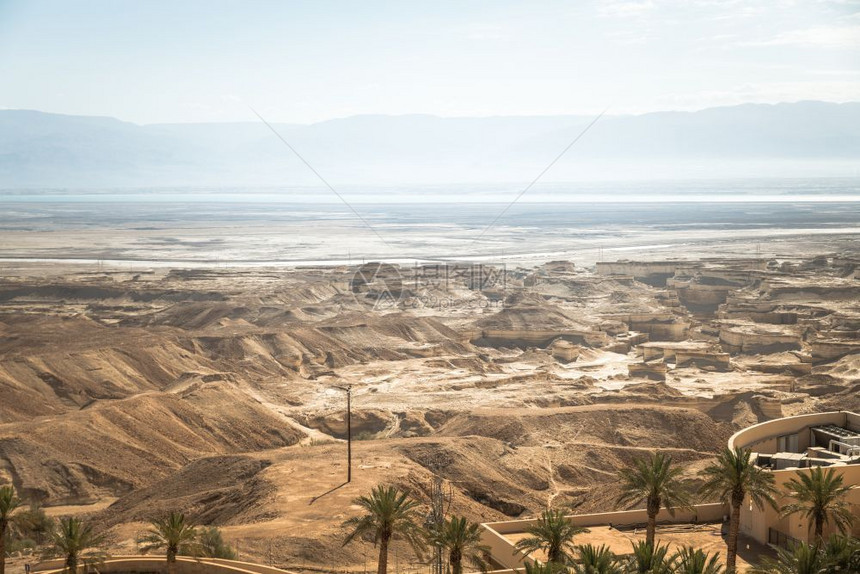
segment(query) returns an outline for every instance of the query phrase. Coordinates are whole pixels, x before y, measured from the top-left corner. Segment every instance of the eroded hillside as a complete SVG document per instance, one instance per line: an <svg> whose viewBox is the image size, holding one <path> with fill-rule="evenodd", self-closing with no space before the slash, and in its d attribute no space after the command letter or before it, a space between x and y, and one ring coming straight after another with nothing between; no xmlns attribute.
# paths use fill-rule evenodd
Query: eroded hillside
<svg viewBox="0 0 860 574"><path fill-rule="evenodd" d="M0 285L0 483L11 482L22 495L56 513L96 513L118 549L130 549L143 521L170 508L188 511L204 524L218 524L248 557L296 569L340 568L362 564L366 547L341 547L341 522L354 513L349 501L381 481L400 484L425 501L434 473L453 490L452 509L478 521L530 515L549 504L586 511L614 508L616 471L647 450L662 449L683 463L690 481L736 428L777 416L835 408L860 408L860 260L830 255L807 260L725 260L599 263L594 270L559 261L531 269L377 266L255 270L87 271L58 268L7 269ZM345 486L345 406L344 385L352 385L354 481Z"/></svg>

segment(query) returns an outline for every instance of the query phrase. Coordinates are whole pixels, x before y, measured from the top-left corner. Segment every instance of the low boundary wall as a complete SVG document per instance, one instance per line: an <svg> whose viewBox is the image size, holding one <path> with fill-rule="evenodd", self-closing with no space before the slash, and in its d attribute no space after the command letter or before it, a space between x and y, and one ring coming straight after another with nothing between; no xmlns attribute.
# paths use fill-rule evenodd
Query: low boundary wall
<svg viewBox="0 0 860 574"><path fill-rule="evenodd" d="M253 563L211 558L198 558L183 556L179 556L176 561L175 574L294 574L287 571L272 567ZM133 555L131 556L111 556L98 563L97 567L99 574L155 573L167 572L165 556L157 556ZM35 574L59 574L64 571L64 563L62 559L40 562L31 570Z"/></svg>
<svg viewBox="0 0 860 574"><path fill-rule="evenodd" d="M493 560L506 569L522 569L524 565L535 561L525 556L515 548L513 543L506 535L523 533L537 522L537 518L530 519L496 522L482 524L482 543L488 546ZM721 522L727 513L727 506L721 503L695 505L690 509L675 508L673 517L668 509L662 509L657 517L658 523L669 524L704 523ZM645 524L647 520L647 511L643 509L590 514L572 515L567 516L575 525L582 527L603 526L611 525L621 527Z"/></svg>
<svg viewBox="0 0 860 574"><path fill-rule="evenodd" d="M800 415L777 419L760 423L741 430L734 434L728 441L728 447L732 449L737 448L750 449L756 452L756 447L768 441L775 441L776 437L783 435L797 433L809 427L832 424L860 431L860 415L845 411L830 412Z"/></svg>

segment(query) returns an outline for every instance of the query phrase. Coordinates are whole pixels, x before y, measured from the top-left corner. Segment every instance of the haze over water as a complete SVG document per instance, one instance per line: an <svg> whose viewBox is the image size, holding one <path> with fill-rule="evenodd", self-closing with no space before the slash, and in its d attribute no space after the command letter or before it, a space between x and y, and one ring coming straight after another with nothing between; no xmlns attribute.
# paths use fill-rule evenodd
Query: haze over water
<svg viewBox="0 0 860 574"><path fill-rule="evenodd" d="M445 259L536 261L560 258L593 261L616 250L617 257L670 257L692 253L749 255L754 243L759 254L778 253L802 234L806 242L819 242L821 252L833 252L860 232L860 196L857 179L824 179L820 180L760 180L626 184L549 184L534 188L518 202L510 205L520 190L515 185L420 188L347 188L342 192L348 207L327 189L282 190L270 188L160 188L128 190L8 190L1 192L0 233L3 237L0 259L15 259L197 265L288 265L326 263L351 263L374 259L403 262Z"/></svg>

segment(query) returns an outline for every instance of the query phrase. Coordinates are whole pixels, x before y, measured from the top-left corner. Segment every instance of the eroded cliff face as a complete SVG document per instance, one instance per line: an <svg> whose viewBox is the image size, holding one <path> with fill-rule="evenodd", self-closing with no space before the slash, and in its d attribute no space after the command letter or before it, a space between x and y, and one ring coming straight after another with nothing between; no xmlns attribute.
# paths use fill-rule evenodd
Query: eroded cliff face
<svg viewBox="0 0 860 574"><path fill-rule="evenodd" d="M617 470L642 453L657 448L671 452L692 478L736 428L785 414L846 406L860 394L860 290L850 256L811 260L722 260L605 263L595 271L559 261L532 269L497 270L489 286L468 267L454 269L443 283L435 273L384 266L247 270L180 270L8 273L0 282L0 480L50 509L71 505L74 512L97 512L117 538L117 548L131 549L137 523L166 508L186 510L208 524L220 524L255 557L269 553L310 564L323 552L347 565L361 562L360 549L339 547L340 527L352 499L381 481L399 484L425 501L434 472L451 482L452 510L479 521L534 513L550 502L586 511L612 509ZM345 385L352 386L353 483L328 493L344 481Z"/></svg>

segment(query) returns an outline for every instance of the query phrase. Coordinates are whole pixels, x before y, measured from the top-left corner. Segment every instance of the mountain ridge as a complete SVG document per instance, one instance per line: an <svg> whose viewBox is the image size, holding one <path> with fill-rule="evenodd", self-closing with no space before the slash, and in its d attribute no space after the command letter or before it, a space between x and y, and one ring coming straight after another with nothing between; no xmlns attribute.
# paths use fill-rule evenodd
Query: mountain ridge
<svg viewBox="0 0 860 574"><path fill-rule="evenodd" d="M706 177L855 176L860 152L860 103L803 102L725 106L690 112L672 111L602 117L544 178L556 182L615 178L626 179L676 179ZM137 124L105 116L79 116L27 110L0 110L0 188L46 186L77 187L105 186L224 185L315 185L319 181L262 122L234 122ZM343 185L490 183L528 180L538 173L593 120L593 116L521 116L443 117L426 114L359 115L308 124L272 123L273 127L326 178Z"/></svg>

